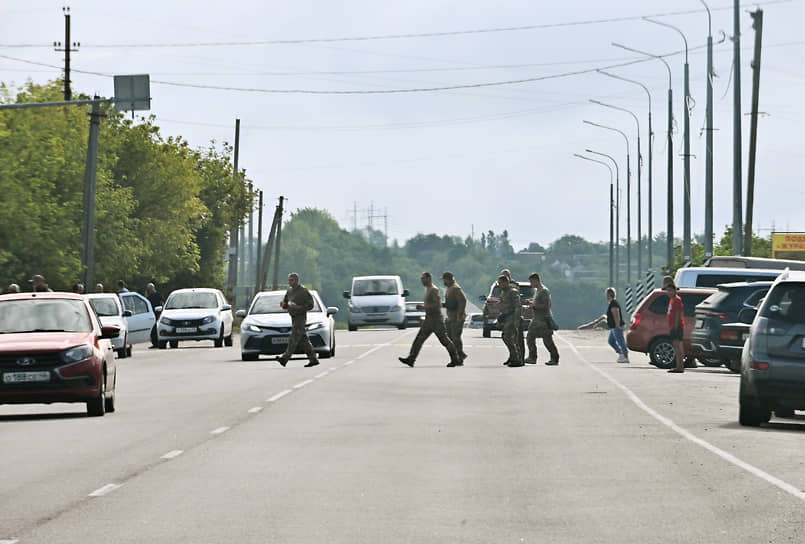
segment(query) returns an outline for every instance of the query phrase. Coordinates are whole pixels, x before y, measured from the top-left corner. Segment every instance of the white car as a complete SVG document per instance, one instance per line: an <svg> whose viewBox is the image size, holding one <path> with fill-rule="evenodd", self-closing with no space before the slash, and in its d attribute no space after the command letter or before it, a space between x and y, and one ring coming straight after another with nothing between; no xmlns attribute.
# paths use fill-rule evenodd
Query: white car
<svg viewBox="0 0 805 544"><path fill-rule="evenodd" d="M131 356L132 351L131 340L126 319L130 314L129 310L124 310L121 302L117 294L111 293L94 293L85 295L91 306L98 316L102 326L112 326L120 328L119 336L111 338L112 347L121 359Z"/></svg>
<svg viewBox="0 0 805 544"><path fill-rule="evenodd" d="M131 345L150 341L152 329L155 327L156 321L155 313L148 299L138 293L130 291L118 294L125 310L129 311L132 315L125 317L128 327L129 341Z"/></svg>
<svg viewBox="0 0 805 544"><path fill-rule="evenodd" d="M240 341L243 361L257 360L260 354L280 355L285 351L290 337L291 329L291 316L280 305L284 298L286 291L266 291L258 293L253 300L248 311L240 310L237 315L244 318L241 324ZM335 331L333 315L338 312L338 307L325 307L317 291L310 290L315 306L307 314L306 326L309 338L318 356L326 358L335 356Z"/></svg>
<svg viewBox="0 0 805 544"><path fill-rule="evenodd" d="M232 346L232 335L233 317L231 309L220 290L208 288L189 288L173 291L168 297L162 309L157 326L158 347L163 350L169 343L172 348L178 347L179 341L195 340L213 340L215 347Z"/></svg>
<svg viewBox="0 0 805 544"><path fill-rule="evenodd" d="M467 316L467 320L465 324L466 328L477 329L483 329L483 321L484 321L482 313L472 313Z"/></svg>

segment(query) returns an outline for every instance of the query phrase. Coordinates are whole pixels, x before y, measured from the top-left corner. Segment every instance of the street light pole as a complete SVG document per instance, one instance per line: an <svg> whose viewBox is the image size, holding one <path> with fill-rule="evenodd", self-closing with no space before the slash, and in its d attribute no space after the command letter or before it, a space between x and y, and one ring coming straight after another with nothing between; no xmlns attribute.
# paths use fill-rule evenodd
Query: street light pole
<svg viewBox="0 0 805 544"><path fill-rule="evenodd" d="M610 171L610 184L609 223L609 234L610 238L609 243L609 286L613 285L613 272L614 232L614 227L613 216L614 210L613 177L612 168L606 162L591 158L578 154L573 154L578 158L604 165Z"/></svg>
<svg viewBox="0 0 805 544"><path fill-rule="evenodd" d="M707 10L708 16L707 61L707 88L706 123L706 163L705 186L705 220L704 249L705 259L712 257L713 253L713 89L712 80L714 76L713 71L713 49L711 12L704 0L700 0Z"/></svg>
<svg viewBox="0 0 805 544"><path fill-rule="evenodd" d="M620 203L619 172L618 162L610 155L595 151L591 149L585 149L586 152L605 157L612 161L612 162L615 167L615 199L613 204L615 212L615 225L614 248L615 258L613 262L615 270L614 271L614 281L613 286L620 284L620 274L618 265L619 261L619 213Z"/></svg>

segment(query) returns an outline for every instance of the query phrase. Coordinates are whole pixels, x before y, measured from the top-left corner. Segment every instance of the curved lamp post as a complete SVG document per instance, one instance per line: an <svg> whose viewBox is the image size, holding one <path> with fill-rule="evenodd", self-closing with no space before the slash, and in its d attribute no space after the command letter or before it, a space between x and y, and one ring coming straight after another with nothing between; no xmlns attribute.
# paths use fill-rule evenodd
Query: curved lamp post
<svg viewBox="0 0 805 544"><path fill-rule="evenodd" d="M613 243L614 233L613 212L614 206L613 197L614 199L613 186L613 172L611 167L606 162L591 158L578 154L574 154L575 157L588 161L594 162L606 166L610 173L610 193L609 216L609 233L610 237L609 244L609 285L613 285L613 257L614 247Z"/></svg>

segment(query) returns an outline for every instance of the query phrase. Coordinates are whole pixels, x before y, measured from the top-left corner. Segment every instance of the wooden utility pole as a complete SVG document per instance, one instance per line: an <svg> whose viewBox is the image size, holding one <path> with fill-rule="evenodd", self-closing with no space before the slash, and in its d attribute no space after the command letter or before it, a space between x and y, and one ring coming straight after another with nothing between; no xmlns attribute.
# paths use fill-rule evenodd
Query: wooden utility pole
<svg viewBox="0 0 805 544"><path fill-rule="evenodd" d="M750 14L753 20L753 27L755 31L754 54L754 59L752 63L753 75L753 81L751 119L748 164L748 176L746 202L746 221L744 227L744 254L751 257L753 210L753 200L755 181L757 133L761 55L763 11L759 9Z"/></svg>
<svg viewBox="0 0 805 544"><path fill-rule="evenodd" d="M64 85L64 101L72 101L70 73L71 69L70 64L70 53L79 51L72 47L80 47L80 42L71 42L71 19L69 7L63 7L65 19L65 40L63 45L60 41L52 42L56 51L65 52Z"/></svg>

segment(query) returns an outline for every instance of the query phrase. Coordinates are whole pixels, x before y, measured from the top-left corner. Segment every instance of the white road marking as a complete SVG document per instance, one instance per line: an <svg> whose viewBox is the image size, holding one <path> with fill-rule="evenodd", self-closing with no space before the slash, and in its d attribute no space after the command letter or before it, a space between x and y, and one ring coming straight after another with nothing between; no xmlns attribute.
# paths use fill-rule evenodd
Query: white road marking
<svg viewBox="0 0 805 544"><path fill-rule="evenodd" d="M221 434L225 432L231 428L227 426L225 426L214 429L209 433L215 435Z"/></svg>
<svg viewBox="0 0 805 544"><path fill-rule="evenodd" d="M805 501L805 492L794 486L746 462L698 437L657 412L644 403L640 398L627 387L601 369L586 360L571 342L557 335L579 358L591 368L624 392L629 399L642 410L658 421L689 441L700 446L728 462L773 485L799 499Z"/></svg>
<svg viewBox="0 0 805 544"><path fill-rule="evenodd" d="M355 361L356 360L351 360L344 363L343 362L343 366L347 366L352 365Z"/></svg>
<svg viewBox="0 0 805 544"><path fill-rule="evenodd" d="M16 539L7 539L3 540L0 540L0 544L17 544L19 541Z"/></svg>
<svg viewBox="0 0 805 544"><path fill-rule="evenodd" d="M382 344L379 344L374 347L366 352L360 355L355 359L358 360L362 359L384 347L388 347L392 344L386 343Z"/></svg>
<svg viewBox="0 0 805 544"><path fill-rule="evenodd" d="M276 394L268 399L267 398L267 402L275 402L292 392L292 390L288 389Z"/></svg>
<svg viewBox="0 0 805 544"><path fill-rule="evenodd" d="M160 457L163 459L173 459L177 457L183 453L185 451L181 450L173 450Z"/></svg>
<svg viewBox="0 0 805 544"><path fill-rule="evenodd" d="M308 379L293 386L293 389L298 389L303 387L311 383L313 383L314 380L310 379Z"/></svg>
<svg viewBox="0 0 805 544"><path fill-rule="evenodd" d="M252 413L252 414L260 412L263 408L260 406L256 406L251 408L248 410L248 413Z"/></svg>
<svg viewBox="0 0 805 544"><path fill-rule="evenodd" d="M314 378L319 379L324 377L328 375L329 373L329 371L324 371L314 376Z"/></svg>
<svg viewBox="0 0 805 544"><path fill-rule="evenodd" d="M339 369L336 367L330 367L329 370L330 372L334 372L335 371Z"/></svg>
<svg viewBox="0 0 805 544"><path fill-rule="evenodd" d="M92 492L87 496L94 497L99 497L107 494L121 487L123 484L110 483Z"/></svg>

